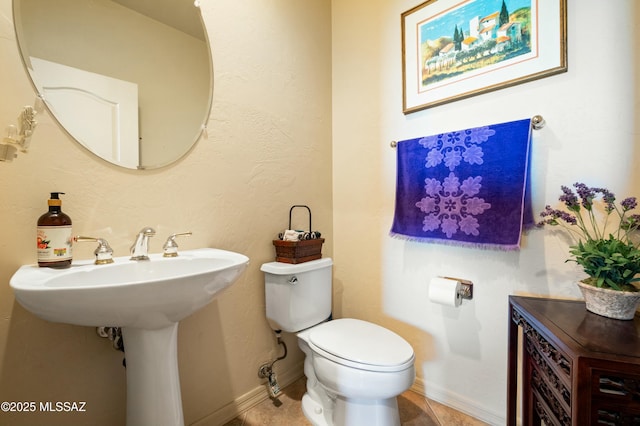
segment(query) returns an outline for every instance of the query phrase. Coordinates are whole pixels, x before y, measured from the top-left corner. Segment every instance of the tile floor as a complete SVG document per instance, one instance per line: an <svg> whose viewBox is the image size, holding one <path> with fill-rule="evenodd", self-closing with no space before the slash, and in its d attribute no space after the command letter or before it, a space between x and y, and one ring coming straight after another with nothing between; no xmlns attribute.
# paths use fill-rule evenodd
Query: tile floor
<svg viewBox="0 0 640 426"><path fill-rule="evenodd" d="M305 390L306 379L304 377L284 388L278 404L269 399L263 402L242 415L228 422L223 426L311 426L302 413L300 403ZM487 424L443 405L430 400L412 391L407 391L398 397L401 422L402 426L483 426Z"/></svg>

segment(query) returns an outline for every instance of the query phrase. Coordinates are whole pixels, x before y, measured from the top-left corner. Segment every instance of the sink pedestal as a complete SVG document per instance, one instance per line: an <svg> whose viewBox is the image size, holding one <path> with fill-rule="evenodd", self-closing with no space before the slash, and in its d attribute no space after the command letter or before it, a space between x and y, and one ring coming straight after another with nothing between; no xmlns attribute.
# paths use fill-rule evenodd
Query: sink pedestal
<svg viewBox="0 0 640 426"><path fill-rule="evenodd" d="M127 426L161 425L172 426L184 426L177 358L177 342L178 322L167 327L153 330L128 327L122 327L123 340L125 349L127 393L127 409L126 422Z"/></svg>

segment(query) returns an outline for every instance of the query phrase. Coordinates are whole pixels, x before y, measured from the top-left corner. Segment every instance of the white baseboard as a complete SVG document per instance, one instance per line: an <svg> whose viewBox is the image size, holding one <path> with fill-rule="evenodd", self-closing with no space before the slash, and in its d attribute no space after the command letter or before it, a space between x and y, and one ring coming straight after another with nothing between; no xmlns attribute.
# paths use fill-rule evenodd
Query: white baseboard
<svg viewBox="0 0 640 426"><path fill-rule="evenodd" d="M411 390L430 399L492 425L499 426L506 424L506 419L505 415L488 410L481 406L475 401L450 391L435 384L427 383L421 378L416 378Z"/></svg>
<svg viewBox="0 0 640 426"><path fill-rule="evenodd" d="M269 394L265 385L260 385L229 403L207 416L191 424L191 426L220 426L239 416L269 398ZM283 388L299 379L304 375L303 370L303 363L302 363L288 371L278 372L278 381L282 389Z"/></svg>

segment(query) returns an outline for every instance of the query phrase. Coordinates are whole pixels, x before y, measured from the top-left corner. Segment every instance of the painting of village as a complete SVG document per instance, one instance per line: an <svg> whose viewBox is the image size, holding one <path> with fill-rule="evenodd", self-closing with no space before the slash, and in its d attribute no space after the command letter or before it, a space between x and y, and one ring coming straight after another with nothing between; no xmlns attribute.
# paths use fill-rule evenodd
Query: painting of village
<svg viewBox="0 0 640 426"><path fill-rule="evenodd" d="M531 2L537 0L466 0L438 15L427 19L418 24L419 72L420 83L419 92L426 91L433 87L451 83L484 70L488 71L513 59L531 52L532 31L536 28L531 19Z"/></svg>

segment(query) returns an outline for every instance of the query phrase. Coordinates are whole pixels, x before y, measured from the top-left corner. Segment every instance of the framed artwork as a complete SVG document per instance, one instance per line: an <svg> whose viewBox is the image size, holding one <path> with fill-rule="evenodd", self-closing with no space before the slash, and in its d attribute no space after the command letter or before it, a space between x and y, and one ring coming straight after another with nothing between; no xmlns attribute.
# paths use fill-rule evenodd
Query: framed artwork
<svg viewBox="0 0 640 426"><path fill-rule="evenodd" d="M566 0L428 0L401 15L402 38L403 110L405 114L560 73L567 71Z"/></svg>

